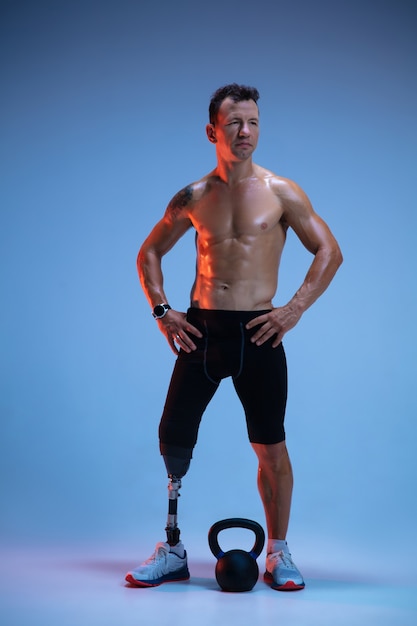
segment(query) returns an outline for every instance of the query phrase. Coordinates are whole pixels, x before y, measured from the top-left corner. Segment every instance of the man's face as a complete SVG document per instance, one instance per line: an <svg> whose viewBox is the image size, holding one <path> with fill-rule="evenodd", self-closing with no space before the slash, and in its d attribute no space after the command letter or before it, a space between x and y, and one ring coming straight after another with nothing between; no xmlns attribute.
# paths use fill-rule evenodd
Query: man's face
<svg viewBox="0 0 417 626"><path fill-rule="evenodd" d="M231 98L226 98L222 103L219 110L215 125L209 124L207 128L207 133L210 140L215 143L218 154L229 160L244 160L250 157L254 151L257 145L259 134L259 113L257 105L253 100L246 100L238 102L234 102Z"/></svg>

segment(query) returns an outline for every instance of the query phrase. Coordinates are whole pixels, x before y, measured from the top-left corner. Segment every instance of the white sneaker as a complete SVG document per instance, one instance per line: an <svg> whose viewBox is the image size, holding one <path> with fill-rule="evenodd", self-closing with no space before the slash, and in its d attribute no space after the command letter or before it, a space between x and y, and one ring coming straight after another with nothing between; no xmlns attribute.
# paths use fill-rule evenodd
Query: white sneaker
<svg viewBox="0 0 417 626"><path fill-rule="evenodd" d="M284 591L291 591L303 589L305 584L301 574L293 561L290 552L279 551L267 555L266 564L266 570L264 576L264 580L270 584L273 589Z"/></svg>
<svg viewBox="0 0 417 626"><path fill-rule="evenodd" d="M187 562L187 555L181 541L177 545L180 552L184 551L184 556L180 557L174 552L172 552L169 544L163 542L159 542L152 556L134 570L128 572L125 578L127 582L135 586L142 587L154 587L166 582L173 582L187 580L190 578Z"/></svg>

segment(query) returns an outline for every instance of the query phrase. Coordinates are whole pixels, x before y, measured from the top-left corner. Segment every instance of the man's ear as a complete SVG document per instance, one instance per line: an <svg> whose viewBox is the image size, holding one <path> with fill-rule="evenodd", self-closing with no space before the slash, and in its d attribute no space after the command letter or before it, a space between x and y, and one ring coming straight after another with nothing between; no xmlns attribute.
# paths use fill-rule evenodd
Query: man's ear
<svg viewBox="0 0 417 626"><path fill-rule="evenodd" d="M217 142L215 127L213 124L207 124L206 129L207 136L210 142L215 143Z"/></svg>

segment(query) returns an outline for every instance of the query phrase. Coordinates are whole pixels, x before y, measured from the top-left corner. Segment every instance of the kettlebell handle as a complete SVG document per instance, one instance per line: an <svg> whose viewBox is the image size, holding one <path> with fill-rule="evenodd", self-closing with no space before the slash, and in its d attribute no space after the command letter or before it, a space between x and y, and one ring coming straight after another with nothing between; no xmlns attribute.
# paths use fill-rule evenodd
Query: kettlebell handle
<svg viewBox="0 0 417 626"><path fill-rule="evenodd" d="M248 554L256 560L262 551L265 541L265 534L261 525L255 521L243 518L228 518L214 523L210 529L208 535L209 546L216 559L222 558L226 553L219 547L218 537L219 533L223 530L231 528L244 528L253 531L255 534L255 541L251 550Z"/></svg>

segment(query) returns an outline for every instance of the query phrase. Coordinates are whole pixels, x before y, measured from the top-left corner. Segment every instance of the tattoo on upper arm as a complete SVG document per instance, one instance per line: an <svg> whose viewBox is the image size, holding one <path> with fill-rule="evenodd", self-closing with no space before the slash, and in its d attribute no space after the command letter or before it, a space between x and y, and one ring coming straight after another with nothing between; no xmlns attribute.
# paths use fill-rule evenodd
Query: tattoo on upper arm
<svg viewBox="0 0 417 626"><path fill-rule="evenodd" d="M172 199L167 207L167 211L171 217L175 219L180 213L190 202L192 198L192 186L188 184L188 186L179 191Z"/></svg>

